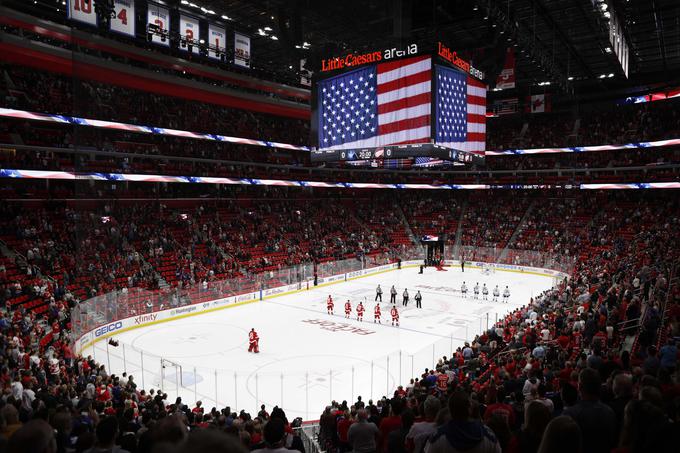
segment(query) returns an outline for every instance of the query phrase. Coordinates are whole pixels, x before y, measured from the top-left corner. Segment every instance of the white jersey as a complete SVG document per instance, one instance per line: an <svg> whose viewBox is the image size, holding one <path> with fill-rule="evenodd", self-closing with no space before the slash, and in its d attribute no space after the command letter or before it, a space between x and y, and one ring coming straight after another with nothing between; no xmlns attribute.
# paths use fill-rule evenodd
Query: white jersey
<svg viewBox="0 0 680 453"><path fill-rule="evenodd" d="M475 285L474 289L474 293L478 294L479 292L479 286L477 285Z"/></svg>
<svg viewBox="0 0 680 453"><path fill-rule="evenodd" d="M503 293L504 298L505 297L509 297L510 295L509 289L506 287Z"/></svg>
<svg viewBox="0 0 680 453"><path fill-rule="evenodd" d="M488 294L488 288L485 286L483 286L482 291L483 294Z"/></svg>
<svg viewBox="0 0 680 453"><path fill-rule="evenodd" d="M495 287L493 291L493 295L497 297L500 293L498 287Z"/></svg>
<svg viewBox="0 0 680 453"><path fill-rule="evenodd" d="M467 291L468 290L466 285L464 284L462 284L461 287L461 292L466 293Z"/></svg>

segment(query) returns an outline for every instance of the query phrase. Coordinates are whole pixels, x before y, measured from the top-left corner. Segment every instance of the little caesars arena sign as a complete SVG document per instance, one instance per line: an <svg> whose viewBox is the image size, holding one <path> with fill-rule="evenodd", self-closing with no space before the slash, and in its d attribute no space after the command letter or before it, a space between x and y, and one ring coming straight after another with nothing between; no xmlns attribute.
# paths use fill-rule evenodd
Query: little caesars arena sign
<svg viewBox="0 0 680 453"><path fill-rule="evenodd" d="M416 43L408 45L405 49L394 48L362 54L350 53L342 57L337 57L323 60L321 71L330 71L358 66L365 64L372 63L408 56L416 55L418 52L418 47Z"/></svg>

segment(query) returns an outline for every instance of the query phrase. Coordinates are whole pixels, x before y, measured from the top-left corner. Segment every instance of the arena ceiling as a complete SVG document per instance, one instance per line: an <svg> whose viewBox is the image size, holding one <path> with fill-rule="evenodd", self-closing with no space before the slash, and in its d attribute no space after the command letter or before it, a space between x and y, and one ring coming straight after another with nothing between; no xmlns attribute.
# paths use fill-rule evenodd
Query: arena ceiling
<svg viewBox="0 0 680 453"><path fill-rule="evenodd" d="M205 0L209 7L234 19L234 28L243 28L253 36L253 55L264 64L282 67L295 66L300 58L307 57L312 66L323 58L339 55L348 50L356 51L391 47L415 42L424 46L442 39L452 48L465 52L489 74L497 74L502 67L506 46L516 48L518 85L530 86L547 80L566 89L575 84L599 86L603 83L618 86L677 78L680 71L680 2L676 0L609 0L608 8L602 6L604 0L348 0L334 2L305 0ZM627 81L609 41L606 9L615 11L623 26L623 32L630 46L630 73ZM603 81L599 77L614 73Z"/></svg>

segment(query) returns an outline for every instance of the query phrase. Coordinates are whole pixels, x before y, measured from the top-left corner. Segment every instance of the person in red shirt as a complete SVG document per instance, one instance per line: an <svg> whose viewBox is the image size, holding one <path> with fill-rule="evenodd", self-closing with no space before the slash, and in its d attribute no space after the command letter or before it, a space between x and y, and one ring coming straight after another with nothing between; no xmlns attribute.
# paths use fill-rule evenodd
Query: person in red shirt
<svg viewBox="0 0 680 453"><path fill-rule="evenodd" d="M441 394L445 394L448 388L449 376L445 373L442 372L437 375L436 384L436 390Z"/></svg>
<svg viewBox="0 0 680 453"><path fill-rule="evenodd" d="M495 415L498 415L508 422L508 426L512 429L515 425L516 420L514 411L511 405L505 403L505 391L502 386L496 390L495 395L491 391L491 404L488 405L484 413L484 422L488 423L491 418Z"/></svg>
<svg viewBox="0 0 680 453"><path fill-rule="evenodd" d="M260 353L259 352L259 337L254 328L252 328L249 334L249 347L248 352Z"/></svg>
<svg viewBox="0 0 680 453"><path fill-rule="evenodd" d="M402 427L401 414L403 407L403 401L399 398L394 398L389 401L390 409L390 415L382 419L380 423L379 430L380 434L379 439L378 451L388 453L388 444L387 440L390 433L401 428Z"/></svg>
<svg viewBox="0 0 680 453"><path fill-rule="evenodd" d="M340 450L341 451L350 451L350 446L348 440L348 432L350 427L354 422L350 414L350 410L345 410L337 419L337 432Z"/></svg>
<svg viewBox="0 0 680 453"><path fill-rule="evenodd" d="M396 305L392 307L390 312L391 314L392 322L392 326L394 326L396 321L396 326L399 326L399 313L397 308Z"/></svg>
<svg viewBox="0 0 680 453"><path fill-rule="evenodd" d="M329 295L327 301L327 314L333 315L333 311L334 305L333 300L331 295Z"/></svg>
<svg viewBox="0 0 680 453"><path fill-rule="evenodd" d="M365 310L361 301L359 303L356 309L357 315L357 320L359 321L363 321L363 314Z"/></svg>
<svg viewBox="0 0 680 453"><path fill-rule="evenodd" d="M381 323L381 309L379 304L376 304L374 311L374 323L376 322Z"/></svg>
<svg viewBox="0 0 680 453"><path fill-rule="evenodd" d="M108 401L111 399L111 395L106 385L103 384L99 386L99 387L96 391L96 397L97 401L104 402Z"/></svg>
<svg viewBox="0 0 680 453"><path fill-rule="evenodd" d="M561 335L558 337L557 342L560 346L562 349L566 350L568 347L570 342L570 338L569 337L565 331L563 331Z"/></svg>
<svg viewBox="0 0 680 453"><path fill-rule="evenodd" d="M202 414L204 413L204 409L202 407L202 402L197 400L196 405L192 410L192 413L197 414Z"/></svg>
<svg viewBox="0 0 680 453"><path fill-rule="evenodd" d="M348 320L351 314L351 304L349 300L347 300L347 301L345 304L345 318Z"/></svg>

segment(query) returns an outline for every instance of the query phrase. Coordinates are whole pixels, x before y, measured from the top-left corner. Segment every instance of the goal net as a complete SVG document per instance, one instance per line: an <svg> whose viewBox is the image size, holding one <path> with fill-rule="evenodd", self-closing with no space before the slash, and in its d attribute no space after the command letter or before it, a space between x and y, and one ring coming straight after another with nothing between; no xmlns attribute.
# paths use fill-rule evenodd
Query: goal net
<svg viewBox="0 0 680 453"><path fill-rule="evenodd" d="M183 384L183 374L182 365L167 359L161 359L160 362L161 362L158 385L160 389L170 397L177 397L180 392L179 391Z"/></svg>

